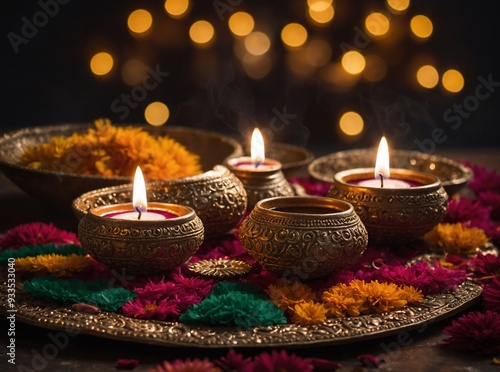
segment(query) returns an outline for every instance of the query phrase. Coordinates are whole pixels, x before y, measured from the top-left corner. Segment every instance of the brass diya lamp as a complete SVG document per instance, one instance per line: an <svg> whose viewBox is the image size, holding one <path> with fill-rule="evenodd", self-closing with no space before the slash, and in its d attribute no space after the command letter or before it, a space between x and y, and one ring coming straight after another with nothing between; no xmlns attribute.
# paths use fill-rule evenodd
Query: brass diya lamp
<svg viewBox="0 0 500 372"><path fill-rule="evenodd" d="M230 159L225 163L228 167L242 183L246 191L247 197L247 210L252 210L258 201L267 198L281 196L290 196L294 195L294 191L292 187L286 179L282 171L282 167L281 163L273 159L265 158L265 153L263 137L258 128L253 131L251 149L251 157L245 156Z"/></svg>
<svg viewBox="0 0 500 372"><path fill-rule="evenodd" d="M218 165L211 170L199 175L170 180L148 182L148 200L156 202L180 204L192 208L203 223L205 231L205 237L213 237L226 233L237 225L246 211L247 201L247 195L242 183L237 177L224 166ZM72 205L75 215L80 219L87 214L90 209L112 203L115 204L128 202L132 197L132 185L120 185L91 191L74 200Z"/></svg>
<svg viewBox="0 0 500 372"><path fill-rule="evenodd" d="M389 168L389 153L387 143L383 137L380 145L375 168L362 168L343 171L335 174L333 185L326 196L350 202L368 230L370 244L377 245L391 245L404 244L417 240L439 223L446 213L448 196L437 177L429 174L413 170Z"/></svg>
<svg viewBox="0 0 500 372"><path fill-rule="evenodd" d="M187 261L198 249L204 238L204 230L203 223L191 207L168 203L147 203L144 180L139 170L134 181L134 197L133 203L114 204L93 208L84 215L78 226L78 237L85 252L98 261L111 268L133 275L150 275L163 273Z"/></svg>
<svg viewBox="0 0 500 372"><path fill-rule="evenodd" d="M288 278L295 278L306 279L324 277L354 262L364 251L368 242L368 234L362 222L351 204L340 200L323 197L294 197L277 197L265 199L258 202L253 210L242 223L239 230L239 234L242 245L255 260L268 270L282 275Z"/></svg>

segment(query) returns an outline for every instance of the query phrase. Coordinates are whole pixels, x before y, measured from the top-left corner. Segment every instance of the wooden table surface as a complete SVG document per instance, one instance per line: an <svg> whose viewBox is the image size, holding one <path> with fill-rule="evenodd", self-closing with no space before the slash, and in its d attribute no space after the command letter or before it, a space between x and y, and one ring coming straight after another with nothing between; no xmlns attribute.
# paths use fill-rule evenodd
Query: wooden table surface
<svg viewBox="0 0 500 372"><path fill-rule="evenodd" d="M7 363L7 344L8 321L1 316L0 332L1 336L0 370L33 371L66 371L70 370L89 371L113 371L116 360L122 358L138 359L140 364L135 370L143 371L153 367L163 360L172 361L177 358L209 357L213 358L225 355L228 349L180 348L164 347L119 341L85 335L79 335L73 338L62 348L58 348L53 358L44 360L37 356L52 342L50 335L56 332L47 329L16 322L16 364L15 369ZM380 371L429 371L433 369L441 371L500 371L500 366L493 366L491 358L451 350L443 344L444 335L442 329L451 324L451 317L418 329L407 334L403 332L392 336L337 346L309 347L290 348L286 351L302 357L320 357L336 361L342 364L340 371L354 371L360 364L355 358L361 354L370 354L383 357L385 361L379 368ZM61 228L76 231L77 222L75 217L46 206L42 202L26 195L0 173L0 232L22 223L37 221L50 222ZM500 148L496 149L456 150L441 151L437 154L457 160L465 160L484 165L491 169L500 169ZM244 348L236 350L247 356L253 356L270 349L260 348ZM480 309L481 305L477 304L466 310Z"/></svg>

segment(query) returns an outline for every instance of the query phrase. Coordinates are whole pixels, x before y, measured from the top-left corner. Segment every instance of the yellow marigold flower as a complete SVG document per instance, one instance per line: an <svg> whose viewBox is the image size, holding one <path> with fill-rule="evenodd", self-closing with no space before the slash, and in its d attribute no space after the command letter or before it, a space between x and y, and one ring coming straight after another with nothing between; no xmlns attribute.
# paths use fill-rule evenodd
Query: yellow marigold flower
<svg viewBox="0 0 500 372"><path fill-rule="evenodd" d="M424 298L424 297L421 290L413 287L414 286L404 286L403 289L406 295L406 299L409 304L416 305L419 303L423 302Z"/></svg>
<svg viewBox="0 0 500 372"><path fill-rule="evenodd" d="M429 244L443 248L447 252L462 255L467 255L474 254L477 248L485 244L490 240L482 229L465 227L461 223L451 224L446 223L444 224L439 224L431 231L424 236L424 240Z"/></svg>
<svg viewBox="0 0 500 372"><path fill-rule="evenodd" d="M309 301L295 304L292 309L292 322L301 325L310 325L321 324L325 322L326 318L327 310L323 304L312 301Z"/></svg>
<svg viewBox="0 0 500 372"><path fill-rule="evenodd" d="M363 303L363 299L358 296L353 296L346 293L350 291L344 291L338 288L332 287L327 291L323 292L322 299L328 311L328 316L339 318L346 317L347 315L352 316L359 316L360 312L359 310Z"/></svg>
<svg viewBox="0 0 500 372"><path fill-rule="evenodd" d="M92 261L88 257L74 254L67 256L56 254L47 254L45 255L40 255L32 257L18 258L16 260L16 270L23 272L31 272L40 275L50 274L59 277L69 276L73 272L77 272L82 271L93 265Z"/></svg>
<svg viewBox="0 0 500 372"><path fill-rule="evenodd" d="M86 133L75 133L69 137L57 136L50 139L49 143L44 143L34 147L27 147L21 156L20 164L36 169L44 169L88 175L117 176L132 177L137 166L141 166L145 177L149 180L158 180L192 176L202 172L198 156L189 152L184 146L173 139L168 137L156 137L139 127L114 127L108 119L97 119L94 124L94 128L89 128Z"/></svg>
<svg viewBox="0 0 500 372"><path fill-rule="evenodd" d="M404 306L408 303L415 304L423 301L423 297L421 291L412 287L406 287L402 288L393 283L380 283L377 281L372 281L367 283L361 280L354 280L347 285L343 284L339 284L330 288L322 293L322 299L328 311L328 315L334 317L357 316L361 314L381 313L396 310Z"/></svg>
<svg viewBox="0 0 500 372"><path fill-rule="evenodd" d="M281 281L279 280L276 285L270 285L265 291L269 296L271 301L282 310L284 311L295 306L296 304L308 301L312 301L316 299L316 295L312 291L310 287L304 284L297 282L290 283L286 281Z"/></svg>

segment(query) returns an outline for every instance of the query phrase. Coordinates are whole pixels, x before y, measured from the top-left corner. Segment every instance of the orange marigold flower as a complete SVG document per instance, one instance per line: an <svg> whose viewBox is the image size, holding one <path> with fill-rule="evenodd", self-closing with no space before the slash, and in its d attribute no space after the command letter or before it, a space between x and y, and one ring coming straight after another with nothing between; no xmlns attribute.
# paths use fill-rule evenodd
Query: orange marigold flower
<svg viewBox="0 0 500 372"><path fill-rule="evenodd" d="M326 321L326 315L328 310L326 308L323 304L312 301L309 301L296 304L291 310L292 312L292 322L301 325L310 325L321 324Z"/></svg>
<svg viewBox="0 0 500 372"><path fill-rule="evenodd" d="M465 227L460 223L451 224L443 223L444 224L439 224L430 232L424 235L424 240L429 244L443 248L447 252L462 255L470 255L475 253L477 248L482 246L490 240L482 229Z"/></svg>
<svg viewBox="0 0 500 372"><path fill-rule="evenodd" d="M377 281L366 282L362 280L353 280L348 285L344 284L339 284L330 288L322 294L322 299L328 311L328 315L334 317L356 316L363 314L381 313L396 310L404 306L408 303L415 304L423 301L423 297L421 291L411 287L406 287L402 288L393 283L380 283Z"/></svg>
<svg viewBox="0 0 500 372"><path fill-rule="evenodd" d="M293 308L296 304L316 299L316 295L312 291L310 287L304 284L297 282L290 282L283 280L278 280L276 285L270 285L265 291L269 296L271 301L282 310L284 311L289 308Z"/></svg>
<svg viewBox="0 0 500 372"><path fill-rule="evenodd" d="M114 127L108 119L100 119L95 121L94 128L89 128L86 133L75 133L69 137L57 136L50 139L49 143L45 143L35 146L27 147L21 157L20 164L36 169L44 169L88 175L117 176L132 177L137 166L141 166L145 177L150 180L159 180L191 176L202 172L198 156L189 152L184 146L173 139L168 137L155 137L140 127Z"/></svg>
<svg viewBox="0 0 500 372"><path fill-rule="evenodd" d="M406 295L406 300L409 304L414 305L416 305L424 301L424 297L421 290L413 287L414 286L404 286L403 289Z"/></svg>
<svg viewBox="0 0 500 372"><path fill-rule="evenodd" d="M21 258L16 258L16 270L23 272L31 272L40 275L50 274L59 277L69 276L74 272L79 272L93 266L93 261L86 256L74 254L67 256L56 254L48 254L42 255Z"/></svg>

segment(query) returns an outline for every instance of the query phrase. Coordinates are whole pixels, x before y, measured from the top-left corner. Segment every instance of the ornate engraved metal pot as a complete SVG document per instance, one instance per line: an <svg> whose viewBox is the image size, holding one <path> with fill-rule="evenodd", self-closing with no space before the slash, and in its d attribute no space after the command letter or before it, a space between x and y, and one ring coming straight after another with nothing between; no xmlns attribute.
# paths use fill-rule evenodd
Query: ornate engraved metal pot
<svg viewBox="0 0 500 372"><path fill-rule="evenodd" d="M391 170L391 176L411 181L421 185L408 188L390 188L364 187L351 183L357 180L373 177L373 168L350 170L335 173L334 182L327 195L351 203L366 227L371 245L395 245L408 243L416 240L429 231L440 222L446 213L448 196L437 177L426 173L403 169Z"/></svg>
<svg viewBox="0 0 500 372"><path fill-rule="evenodd" d="M236 226L246 211L247 201L246 192L240 180L224 166L218 165L212 170L196 176L177 179L151 182L147 184L147 194L148 201L157 202L173 203L191 207L202 221L205 229L205 236L212 237L225 233ZM128 184L95 190L84 194L73 201L72 206L75 215L80 219L92 208L105 205L131 202L133 185Z"/></svg>
<svg viewBox="0 0 500 372"><path fill-rule="evenodd" d="M354 262L364 251L368 242L368 237L366 229L350 204L336 199L317 197L300 197L278 197L265 199L258 202L250 214L243 222L239 230L240 239L244 247L255 260L270 271L292 278L308 279L326 276Z"/></svg>
<svg viewBox="0 0 500 372"><path fill-rule="evenodd" d="M123 209L124 204L103 206L90 210L80 221L78 227L78 237L85 252L98 261L109 267L128 274L137 275L149 275L163 273L187 261L198 249L204 238L204 230L202 222L192 208L173 204L159 203L149 203L148 207L158 209L167 209L169 213L177 214L178 217L157 221L124 220L105 217L106 215ZM129 211L133 209L130 203Z"/></svg>
<svg viewBox="0 0 500 372"><path fill-rule="evenodd" d="M258 201L266 198L284 196L294 196L294 191L292 187L286 179L282 171L281 163L272 159L265 158L264 165L270 165L269 170L256 171L238 168L237 163L244 159L250 159L249 157L230 158L225 162L228 167L242 183L247 193L247 210L251 211Z"/></svg>

